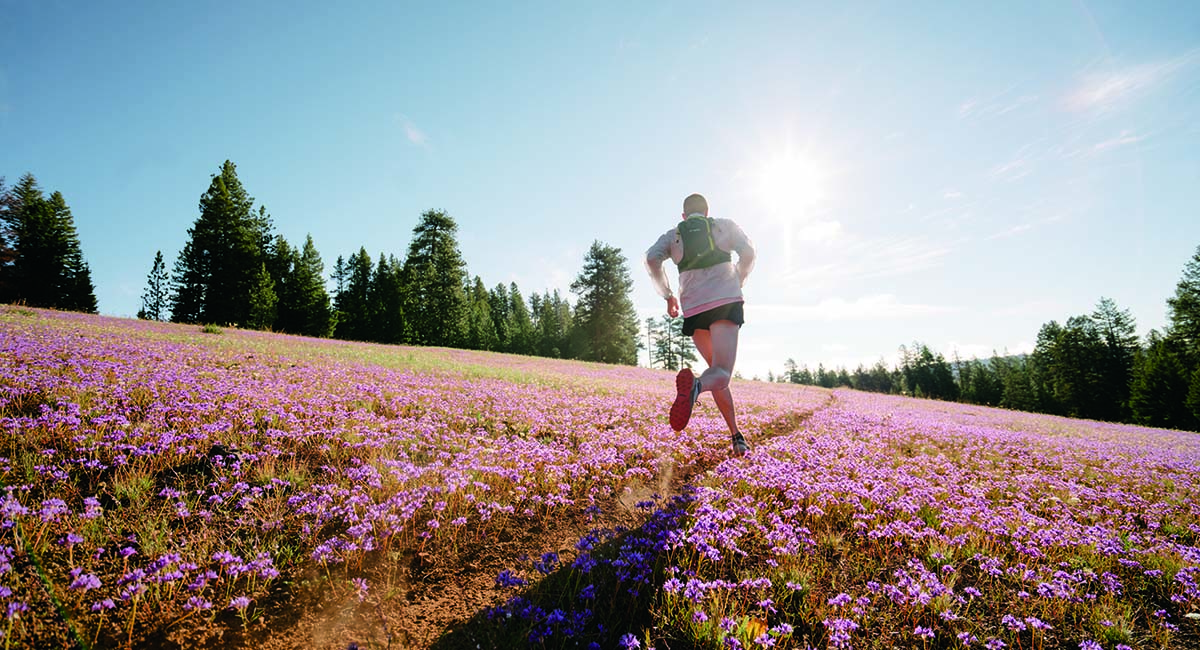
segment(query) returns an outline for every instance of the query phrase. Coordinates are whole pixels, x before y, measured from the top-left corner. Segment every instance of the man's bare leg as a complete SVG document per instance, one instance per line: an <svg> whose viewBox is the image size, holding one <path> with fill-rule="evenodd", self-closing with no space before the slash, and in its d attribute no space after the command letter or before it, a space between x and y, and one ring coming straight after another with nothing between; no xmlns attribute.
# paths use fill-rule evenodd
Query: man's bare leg
<svg viewBox="0 0 1200 650"><path fill-rule="evenodd" d="M739 437L740 433L736 421L736 413L731 392L729 388L733 365L736 360L737 341L739 329L737 325L730 321L719 321L710 325L710 330L696 330L693 335L693 341L708 365L708 369L698 378L702 391L712 392L714 400L733 436Z"/></svg>

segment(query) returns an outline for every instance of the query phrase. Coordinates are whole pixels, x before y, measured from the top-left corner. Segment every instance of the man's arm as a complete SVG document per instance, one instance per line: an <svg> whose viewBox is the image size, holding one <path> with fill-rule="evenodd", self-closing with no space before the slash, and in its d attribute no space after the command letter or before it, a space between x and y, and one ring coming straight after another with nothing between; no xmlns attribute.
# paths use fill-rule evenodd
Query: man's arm
<svg viewBox="0 0 1200 650"><path fill-rule="evenodd" d="M667 308L669 316L676 317L679 312L679 304L678 300L671 290L669 280L662 264L670 257L670 245L673 240L673 232L668 232L661 236L646 253L644 261L656 292L667 301Z"/></svg>
<svg viewBox="0 0 1200 650"><path fill-rule="evenodd" d="M736 223L727 220L730 250L737 253L738 259L735 267L742 285L755 266L756 252L752 242Z"/></svg>

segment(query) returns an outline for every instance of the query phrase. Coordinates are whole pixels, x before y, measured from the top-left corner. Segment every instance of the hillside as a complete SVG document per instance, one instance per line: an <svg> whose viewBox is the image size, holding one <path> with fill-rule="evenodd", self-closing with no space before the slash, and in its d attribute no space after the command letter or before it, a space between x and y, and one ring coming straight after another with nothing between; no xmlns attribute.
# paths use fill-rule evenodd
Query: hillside
<svg viewBox="0 0 1200 650"><path fill-rule="evenodd" d="M0 598L7 614L5 641L20 647L526 647L963 647L1193 647L1198 637L1200 550L1200 438L1192 434L1042 416L940 402L759 382L734 382L740 422L755 451L730 459L728 431L709 399L681 434L665 424L674 383L667 372L445 349L385 346L0 307L0 477Z"/></svg>

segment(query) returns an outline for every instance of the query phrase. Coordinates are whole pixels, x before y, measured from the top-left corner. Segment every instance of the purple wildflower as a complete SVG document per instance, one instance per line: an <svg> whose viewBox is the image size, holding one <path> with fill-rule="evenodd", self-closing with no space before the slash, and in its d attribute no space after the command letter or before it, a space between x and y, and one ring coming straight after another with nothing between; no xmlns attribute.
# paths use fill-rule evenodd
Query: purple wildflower
<svg viewBox="0 0 1200 650"><path fill-rule="evenodd" d="M514 575L511 571L506 569L499 574L496 579L496 585L502 587L516 587L528 584L526 580Z"/></svg>
<svg viewBox="0 0 1200 650"><path fill-rule="evenodd" d="M69 587L71 590L82 590L86 592L89 589L97 588L101 587L101 582L93 573L84 573L79 569L73 569L71 572L72 577L74 578Z"/></svg>
<svg viewBox="0 0 1200 650"><path fill-rule="evenodd" d="M7 604L6 617L9 621L17 617L22 613L28 611L28 606L26 603L18 601L14 601Z"/></svg>

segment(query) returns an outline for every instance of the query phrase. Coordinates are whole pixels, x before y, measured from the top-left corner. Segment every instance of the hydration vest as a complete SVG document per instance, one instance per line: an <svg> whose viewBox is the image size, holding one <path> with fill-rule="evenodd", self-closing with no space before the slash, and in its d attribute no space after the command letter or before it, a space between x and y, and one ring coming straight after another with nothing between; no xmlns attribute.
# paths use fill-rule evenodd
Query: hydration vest
<svg viewBox="0 0 1200 650"><path fill-rule="evenodd" d="M683 255L677 266L680 271L684 271L710 267L731 261L731 256L729 252L720 250L716 245L712 235L713 219L697 214L688 216L676 229L683 246Z"/></svg>

